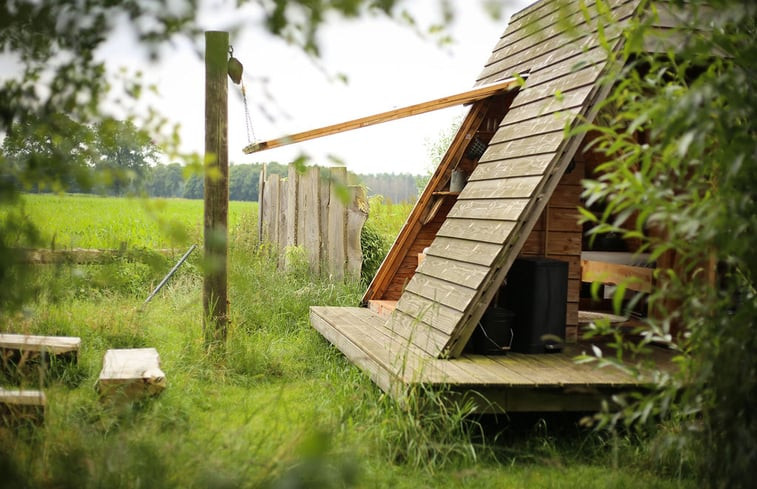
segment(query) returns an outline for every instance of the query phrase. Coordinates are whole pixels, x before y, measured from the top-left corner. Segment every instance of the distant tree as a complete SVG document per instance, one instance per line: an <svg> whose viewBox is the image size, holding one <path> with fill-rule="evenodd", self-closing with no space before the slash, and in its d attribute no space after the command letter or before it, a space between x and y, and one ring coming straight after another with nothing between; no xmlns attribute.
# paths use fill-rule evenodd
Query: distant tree
<svg viewBox="0 0 757 489"><path fill-rule="evenodd" d="M98 173L105 191L114 195L122 195L128 191L133 191L139 188L150 164L154 164L159 151L157 147L145 131L138 130L131 121L120 121L113 119L106 119L95 125L94 149L95 157L94 168Z"/></svg>
<svg viewBox="0 0 757 489"><path fill-rule="evenodd" d="M204 177L200 175L193 174L186 180L183 194L183 198L192 199L202 199L204 196Z"/></svg>
<svg viewBox="0 0 757 489"><path fill-rule="evenodd" d="M229 172L229 200L252 201L257 201L258 195L259 179L262 165L246 164L230 165Z"/></svg>
<svg viewBox="0 0 757 489"><path fill-rule="evenodd" d="M383 173L363 175L363 174L354 175L354 182L366 186L368 196L377 195L382 195L387 203L414 202L417 198L418 193L415 183L419 176L408 174L398 174Z"/></svg>
<svg viewBox="0 0 757 489"><path fill-rule="evenodd" d="M94 184L92 166L95 156L93 145L96 136L91 127L77 122L64 114L51 114L43 120L29 120L16 124L13 129L6 134L2 146L2 161L4 166L1 179L2 185L0 197L4 200L13 197L19 190L28 191L90 191ZM66 133L67 137L60 137L59 133Z"/></svg>
<svg viewBox="0 0 757 489"><path fill-rule="evenodd" d="M148 169L144 185L148 195L156 197L183 197L185 184L183 176L183 166L179 163L171 163L166 165L156 165Z"/></svg>
<svg viewBox="0 0 757 489"><path fill-rule="evenodd" d="M425 173L416 179L416 185L418 193L422 192L432 175L435 171L451 144L453 139L457 133L463 121L462 117L457 117L448 128L441 131L435 140L426 140L425 144L428 157L428 163Z"/></svg>

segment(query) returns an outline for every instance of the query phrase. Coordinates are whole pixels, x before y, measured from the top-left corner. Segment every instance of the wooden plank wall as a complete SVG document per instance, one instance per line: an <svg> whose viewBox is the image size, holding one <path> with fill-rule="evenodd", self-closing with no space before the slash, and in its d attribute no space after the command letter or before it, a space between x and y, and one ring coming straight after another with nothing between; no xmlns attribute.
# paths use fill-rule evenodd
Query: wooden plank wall
<svg viewBox="0 0 757 489"><path fill-rule="evenodd" d="M368 213L368 203L362 186L346 186L346 168L331 168L309 167L304 173L300 173L290 164L288 177L284 180L278 175L266 175L259 200L260 212L260 241L272 245L282 257L287 247L298 246L303 248L311 268L315 273L328 273L337 278L359 278L362 264L362 252L360 244L360 235ZM348 201L344 202L341 197L347 189Z"/></svg>
<svg viewBox="0 0 757 489"><path fill-rule="evenodd" d="M578 312L581 278L580 255L581 255L582 227L578 221L580 216L576 208L580 205L580 196L582 188L580 182L584 175L584 163L574 159L575 165L571 171L563 175L547 205L534 226L521 251L520 256L542 256L567 262L569 266L568 281L568 301L566 307L566 326L565 337L567 342L573 343L577 341Z"/></svg>
<svg viewBox="0 0 757 489"><path fill-rule="evenodd" d="M564 129L579 117L594 118L597 101L602 99L610 88L598 84L607 56L600 37L615 45L623 28L621 20L631 16L639 3L634 0L610 0L614 15L609 19L594 6L546 0L515 16L478 79L480 85L517 72L530 72L527 82L517 95L430 247L427 258L410 281L397 304L390 327L410 335L414 344L433 356L456 357L461 353L477 323L504 280L512 262L522 251L540 253L540 245L551 254L573 257L580 253L580 232L575 232L564 216L570 191L579 191L578 186L565 183L552 202L552 198L581 141L580 137L565 139ZM563 21L565 14L577 24L571 31ZM543 229L533 231L541 219ZM555 217L541 218L545 211ZM575 264L571 274L578 279ZM571 313L571 323L578 319Z"/></svg>

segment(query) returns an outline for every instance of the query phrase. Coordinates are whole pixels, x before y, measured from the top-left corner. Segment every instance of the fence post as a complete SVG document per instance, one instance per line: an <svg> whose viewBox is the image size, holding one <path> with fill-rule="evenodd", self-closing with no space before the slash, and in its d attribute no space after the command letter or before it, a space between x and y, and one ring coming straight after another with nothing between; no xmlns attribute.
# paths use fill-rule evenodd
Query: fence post
<svg viewBox="0 0 757 489"><path fill-rule="evenodd" d="M204 191L204 231L205 267L203 289L204 330L206 339L220 342L225 341L228 316L227 287L227 236L228 200L228 136L227 66L229 43L229 33L220 31L206 31L205 36L206 45L205 60L205 168ZM212 324L205 324L208 319Z"/></svg>

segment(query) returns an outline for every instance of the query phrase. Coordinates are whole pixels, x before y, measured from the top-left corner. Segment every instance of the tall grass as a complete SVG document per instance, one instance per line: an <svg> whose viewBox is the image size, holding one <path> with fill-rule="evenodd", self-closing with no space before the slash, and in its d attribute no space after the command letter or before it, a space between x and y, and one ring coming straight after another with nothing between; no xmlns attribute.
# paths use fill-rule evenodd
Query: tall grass
<svg viewBox="0 0 757 489"><path fill-rule="evenodd" d="M144 274L138 264L118 261L105 272L133 277L128 286L109 285L105 282L71 279L75 276L90 277L102 266L39 267L34 280L56 284L57 293L40 295L15 316L0 313L0 331L81 336L82 348L78 364L56 371L33 372L19 381L26 387L43 387L49 399L45 425L0 428L0 487L395 487L656 487L693 487L686 479L663 479L645 466L649 460L634 440L621 439L622 462L614 467L605 439L580 430L563 435L534 420L524 421L514 435L511 426L470 414L468 405L453 406L440 402L443 393L421 390L410 393L404 406L391 400L308 324L309 305L356 305L363 290L357 283L342 283L310 275L305 267L277 268L278 259L250 236L255 227L255 212L242 213L231 233L230 274L231 323L225 352L208 351L202 338L201 271L194 261L187 264L146 308L138 308L156 275ZM101 402L94 388L105 349L146 346L158 348L169 387L158 397L120 406Z"/></svg>

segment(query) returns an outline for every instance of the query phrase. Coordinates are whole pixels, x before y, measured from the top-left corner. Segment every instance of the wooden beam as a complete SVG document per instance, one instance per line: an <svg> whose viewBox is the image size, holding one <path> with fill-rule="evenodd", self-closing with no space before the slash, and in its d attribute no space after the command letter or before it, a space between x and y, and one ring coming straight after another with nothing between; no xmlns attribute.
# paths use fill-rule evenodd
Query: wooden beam
<svg viewBox="0 0 757 489"><path fill-rule="evenodd" d="M227 289L228 150L227 64L229 44L229 33L220 31L207 31L205 35L206 44L205 65L205 168L204 191L204 233L205 265L203 289L204 329L206 339L214 341L225 341L228 312ZM213 324L205 324L206 320Z"/></svg>
<svg viewBox="0 0 757 489"><path fill-rule="evenodd" d="M420 114L455 106L472 103L483 99L509 91L520 86L520 79L525 79L527 75L523 75L523 78L513 77L460 93L389 111L319 128L249 145L243 149L244 153L248 154L348 131Z"/></svg>
<svg viewBox="0 0 757 489"><path fill-rule="evenodd" d="M646 267L642 267L587 260L581 260L582 282L598 282L608 284L621 284L625 285L627 289L648 293L652 291L653 285L653 273L654 269Z"/></svg>

